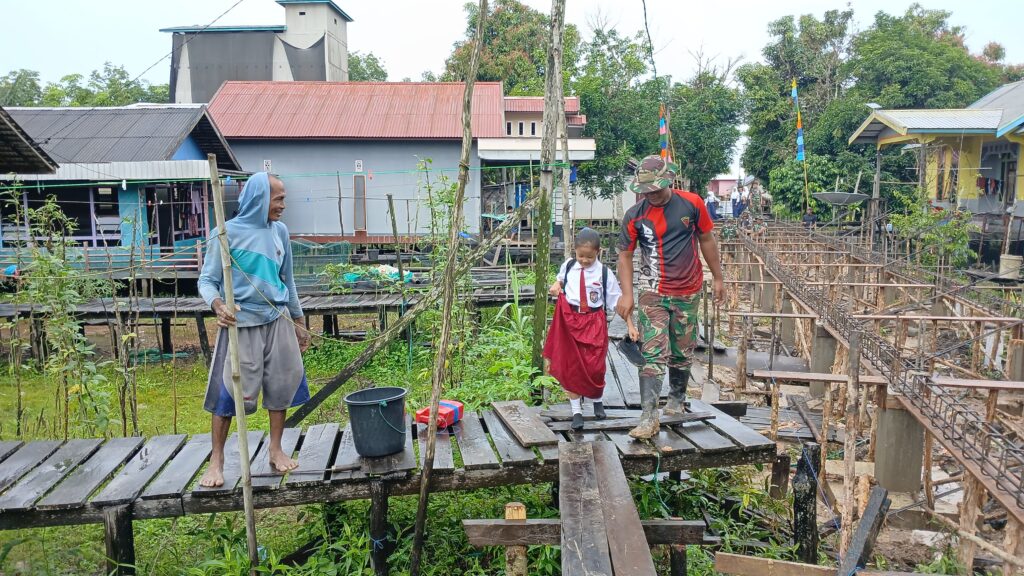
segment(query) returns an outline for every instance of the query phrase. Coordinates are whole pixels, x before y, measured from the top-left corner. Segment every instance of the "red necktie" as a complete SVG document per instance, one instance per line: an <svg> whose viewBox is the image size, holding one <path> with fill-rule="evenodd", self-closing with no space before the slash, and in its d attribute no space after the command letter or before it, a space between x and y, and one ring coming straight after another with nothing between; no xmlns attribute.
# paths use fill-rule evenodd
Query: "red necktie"
<svg viewBox="0 0 1024 576"><path fill-rule="evenodd" d="M581 313L588 313L589 311L588 295L586 287L585 272L581 266L579 286L580 298L580 304L579 308Z"/></svg>

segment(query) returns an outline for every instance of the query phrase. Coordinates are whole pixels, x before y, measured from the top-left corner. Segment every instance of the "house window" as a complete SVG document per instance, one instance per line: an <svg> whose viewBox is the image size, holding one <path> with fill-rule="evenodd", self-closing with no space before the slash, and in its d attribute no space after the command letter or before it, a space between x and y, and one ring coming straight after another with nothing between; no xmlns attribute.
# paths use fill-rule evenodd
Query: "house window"
<svg viewBox="0 0 1024 576"><path fill-rule="evenodd" d="M512 134L512 122L506 122L506 132L507 136L511 136Z"/></svg>
<svg viewBox="0 0 1024 576"><path fill-rule="evenodd" d="M519 122L518 125L518 135L523 137L524 133L524 122Z"/></svg>
<svg viewBox="0 0 1024 576"><path fill-rule="evenodd" d="M354 175L354 202L353 209L354 229L358 232L366 232L366 188L365 175Z"/></svg>
<svg viewBox="0 0 1024 576"><path fill-rule="evenodd" d="M531 122L531 128L530 133L531 131L531 136L536 136L536 122Z"/></svg>
<svg viewBox="0 0 1024 576"><path fill-rule="evenodd" d="M299 15L302 16L306 15L306 12L305 11L301 11L300 10Z"/></svg>

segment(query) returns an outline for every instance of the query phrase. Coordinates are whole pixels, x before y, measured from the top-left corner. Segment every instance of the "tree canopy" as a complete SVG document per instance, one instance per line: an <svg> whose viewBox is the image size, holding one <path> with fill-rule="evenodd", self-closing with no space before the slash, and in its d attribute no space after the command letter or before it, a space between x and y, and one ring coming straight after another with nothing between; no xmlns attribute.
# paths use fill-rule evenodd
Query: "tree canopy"
<svg viewBox="0 0 1024 576"><path fill-rule="evenodd" d="M358 51L354 51L349 54L348 64L349 68L349 81L368 81L385 82L388 78L388 74L385 68L383 61L370 51L365 54Z"/></svg>
<svg viewBox="0 0 1024 576"><path fill-rule="evenodd" d="M0 106L119 106L142 102L164 103L169 101L168 84L152 85L147 81L132 78L123 66L116 66L107 61L102 69L92 71L87 77L81 74L68 74L56 82L47 83L44 88L40 86L38 72L24 69L12 71L0 78Z"/></svg>

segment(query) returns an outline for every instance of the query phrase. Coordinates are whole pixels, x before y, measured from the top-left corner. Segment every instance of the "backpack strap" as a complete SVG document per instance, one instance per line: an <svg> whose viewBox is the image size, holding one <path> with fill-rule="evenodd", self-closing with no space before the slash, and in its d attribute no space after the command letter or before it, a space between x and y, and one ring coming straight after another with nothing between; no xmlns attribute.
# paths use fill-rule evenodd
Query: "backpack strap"
<svg viewBox="0 0 1024 576"><path fill-rule="evenodd" d="M564 280L563 278L562 283L562 293L565 294L565 288L568 282L569 273L576 263L577 262L575 258L570 258L566 263Z"/></svg>
<svg viewBox="0 0 1024 576"><path fill-rule="evenodd" d="M602 263L602 302L603 306L607 309L607 290L608 270L607 266Z"/></svg>

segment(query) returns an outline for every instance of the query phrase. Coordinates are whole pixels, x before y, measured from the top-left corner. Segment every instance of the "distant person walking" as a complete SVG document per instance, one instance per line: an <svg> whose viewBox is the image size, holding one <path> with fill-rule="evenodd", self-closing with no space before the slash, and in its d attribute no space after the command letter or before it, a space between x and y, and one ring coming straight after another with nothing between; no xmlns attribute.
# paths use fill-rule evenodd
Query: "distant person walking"
<svg viewBox="0 0 1024 576"><path fill-rule="evenodd" d="M733 218L738 218L740 211L741 206L740 205L741 195L740 197L739 187L734 188L730 195L730 202L731 210Z"/></svg>
<svg viewBox="0 0 1024 576"><path fill-rule="evenodd" d="M228 350L228 326L237 324L239 361L246 415L257 410L257 398L262 394L264 408L269 411L270 433L269 458L272 470L282 474L297 467L297 462L281 449L286 410L310 399L301 356L310 344L293 277L292 256L287 228L280 220L285 208L286 188L281 180L260 171L248 180L240 196L238 214L225 223L233 269L232 282L237 310L229 310L224 301L221 245L210 241L198 284L200 294L216 314L220 329L210 370L204 408L212 414L212 450L210 464L200 481L201 487L223 486L224 447L235 410L230 384L232 371ZM214 230L210 238L216 238L220 230Z"/></svg>
<svg viewBox="0 0 1024 576"><path fill-rule="evenodd" d="M809 205L802 217L802 221L804 228L810 230L816 228L817 222L817 217L812 208Z"/></svg>
<svg viewBox="0 0 1024 576"><path fill-rule="evenodd" d="M641 200L627 211L623 220L618 242L619 257L617 269L623 294L615 309L622 318L630 318L634 308L634 252L639 246L641 253L639 288L639 318L644 364L639 377L642 412L640 424L629 433L633 438L649 439L659 432L658 403L665 372L668 367L670 389L664 411L667 416L684 412L686 392L697 335L697 319L703 284L702 254L713 276L713 293L716 304L724 301L724 286L718 246L713 233L713 223L701 198L694 193L671 188L677 169L659 156L648 156L641 161L629 190L641 196Z"/></svg>

